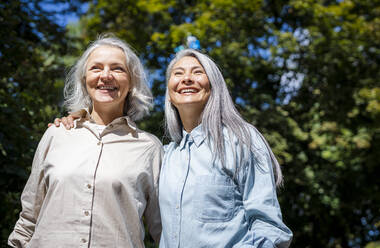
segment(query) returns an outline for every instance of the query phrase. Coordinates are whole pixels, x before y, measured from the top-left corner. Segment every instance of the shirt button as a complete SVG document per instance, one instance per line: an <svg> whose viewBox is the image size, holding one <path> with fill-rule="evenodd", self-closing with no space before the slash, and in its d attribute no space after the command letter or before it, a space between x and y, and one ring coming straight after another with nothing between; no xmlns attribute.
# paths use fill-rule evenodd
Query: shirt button
<svg viewBox="0 0 380 248"><path fill-rule="evenodd" d="M177 204L176 209L179 209L179 206Z"/></svg>
<svg viewBox="0 0 380 248"><path fill-rule="evenodd" d="M89 216L90 212L89 214L89 211L84 211L84 215L87 216Z"/></svg>
<svg viewBox="0 0 380 248"><path fill-rule="evenodd" d="M109 127L112 128L113 128L113 124L110 124Z"/></svg>
<svg viewBox="0 0 380 248"><path fill-rule="evenodd" d="M81 241L82 243L86 243L88 241L84 238L82 238Z"/></svg>
<svg viewBox="0 0 380 248"><path fill-rule="evenodd" d="M91 187L91 184L87 184L87 188L90 189L91 189L92 185Z"/></svg>
<svg viewBox="0 0 380 248"><path fill-rule="evenodd" d="M100 140L97 144L98 146L101 145L101 141Z"/></svg>

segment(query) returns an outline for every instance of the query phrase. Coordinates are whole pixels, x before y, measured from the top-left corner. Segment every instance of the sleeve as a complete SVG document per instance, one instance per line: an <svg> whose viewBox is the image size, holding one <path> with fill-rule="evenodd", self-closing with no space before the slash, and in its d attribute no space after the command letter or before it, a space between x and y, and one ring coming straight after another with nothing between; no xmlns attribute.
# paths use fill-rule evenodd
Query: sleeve
<svg viewBox="0 0 380 248"><path fill-rule="evenodd" d="M283 222L280 207L277 198L271 159L269 152L270 148L266 146L261 135L255 134L254 144L255 152L252 152L250 162L242 170L241 181L239 182L241 186L243 202L246 219L249 223L249 230L245 235L242 247L269 248L279 247L280 248L286 248L290 245L292 237L292 232Z"/></svg>
<svg viewBox="0 0 380 248"><path fill-rule="evenodd" d="M44 178L43 166L42 166L50 145L51 137L49 130L56 127L51 127L45 133L40 142L34 156L31 173L21 196L21 200L22 210L16 223L13 231L8 238L8 244L12 247L26 247L34 234L36 222L38 218L42 204L46 194L46 190Z"/></svg>
<svg viewBox="0 0 380 248"><path fill-rule="evenodd" d="M148 197L147 206L144 213L145 220L148 227L149 232L153 238L157 245L159 242L162 228L161 225L160 211L158 201L158 184L160 169L162 161L163 154L163 150L161 145L154 145L150 153L149 159L149 163L151 163L151 167L153 182L150 192Z"/></svg>

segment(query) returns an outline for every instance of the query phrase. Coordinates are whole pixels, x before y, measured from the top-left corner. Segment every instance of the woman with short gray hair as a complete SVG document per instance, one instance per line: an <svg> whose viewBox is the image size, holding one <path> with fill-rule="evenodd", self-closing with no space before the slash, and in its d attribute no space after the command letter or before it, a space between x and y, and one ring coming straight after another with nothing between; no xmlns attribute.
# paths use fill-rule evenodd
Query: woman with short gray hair
<svg viewBox="0 0 380 248"><path fill-rule="evenodd" d="M179 247L221 247L288 247L291 241L292 233L282 221L281 212L276 193L276 185L282 184L282 175L280 167L268 144L256 128L244 121L236 110L229 94L223 77L218 67L207 55L191 49L179 51L169 65L166 73L167 85L165 107L166 126L172 141L166 148L159 183L159 200L163 230L160 242L160 248Z"/></svg>
<svg viewBox="0 0 380 248"><path fill-rule="evenodd" d="M69 73L65 85L65 104L68 110L80 112L82 116L74 122L71 131L61 127L50 126L42 137L35 154L31 173L21 197L22 211L13 231L8 240L8 244L13 247L45 248L58 247L144 247L145 228L143 222L143 217L153 238L158 243L161 231L160 214L158 204L158 179L162 154L162 143L154 136L137 128L134 122L147 114L152 103L152 98L140 60L127 44L116 37L102 36L89 46Z"/></svg>
<svg viewBox="0 0 380 248"><path fill-rule="evenodd" d="M124 113L135 121L140 119L150 112L149 110L152 105L152 95L150 90L146 83L146 77L143 66L137 56L125 42L115 37L105 35L101 36L89 46L77 62L71 69L66 79L64 90L66 108L71 112L76 112L87 108L92 109L92 100L91 100L84 83L86 72L85 68L86 68L90 54L96 49L102 46L110 46L117 47L122 50L125 55L126 64L132 87L133 86L128 95L124 104Z"/></svg>

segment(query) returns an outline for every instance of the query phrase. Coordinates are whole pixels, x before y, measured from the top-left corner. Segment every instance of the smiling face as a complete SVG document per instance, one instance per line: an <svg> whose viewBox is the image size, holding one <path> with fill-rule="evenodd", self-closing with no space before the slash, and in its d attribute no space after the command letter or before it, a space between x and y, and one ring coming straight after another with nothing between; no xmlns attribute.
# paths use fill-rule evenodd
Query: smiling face
<svg viewBox="0 0 380 248"><path fill-rule="evenodd" d="M115 107L123 109L126 97L130 88L130 81L124 52L120 49L116 47L106 46L102 46L95 49L88 58L86 69L86 87L94 107L98 105Z"/></svg>
<svg viewBox="0 0 380 248"><path fill-rule="evenodd" d="M170 101L179 111L185 107L197 108L198 112L202 112L208 100L211 93L211 87L206 73L203 67L195 57L189 56L185 56L175 63L170 74L168 86Z"/></svg>

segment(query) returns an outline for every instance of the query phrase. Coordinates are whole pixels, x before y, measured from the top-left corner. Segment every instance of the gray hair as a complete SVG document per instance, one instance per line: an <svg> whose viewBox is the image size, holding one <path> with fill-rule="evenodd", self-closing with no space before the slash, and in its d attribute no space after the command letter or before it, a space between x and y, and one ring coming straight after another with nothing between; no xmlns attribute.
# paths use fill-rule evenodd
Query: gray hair
<svg viewBox="0 0 380 248"><path fill-rule="evenodd" d="M92 101L87 91L85 82L86 78L86 68L89 56L96 49L102 46L108 46L120 48L124 52L132 89L127 95L124 107L124 114L129 116L133 120L138 120L148 114L150 109L153 104L153 97L147 83L146 77L143 66L140 60L127 43L109 34L98 36L98 39L91 43L69 72L66 78L64 90L64 105L70 112L74 112L84 108L92 109Z"/></svg>
<svg viewBox="0 0 380 248"><path fill-rule="evenodd" d="M249 158L245 148L246 146L255 155L250 129L254 129L262 140L269 151L272 163L276 185L278 186L282 184L282 174L280 166L276 158L265 139L255 127L243 120L235 107L226 85L225 81L218 67L211 58L204 54L192 49L186 49L178 52L168 66L166 73L166 81L168 82L174 65L182 58L186 56L195 57L203 67L208 77L211 87L211 94L202 114L201 121L203 131L206 135L208 142L212 148L214 159L219 158L224 169L226 168L225 161L225 142L223 134L223 128L227 129L229 137L236 137L241 156L241 160L238 168L235 168L234 177L238 174L240 168ZM174 105L169 102L169 93L167 87L165 102L165 115L167 131L174 142L180 143L182 136L182 123L178 111Z"/></svg>

